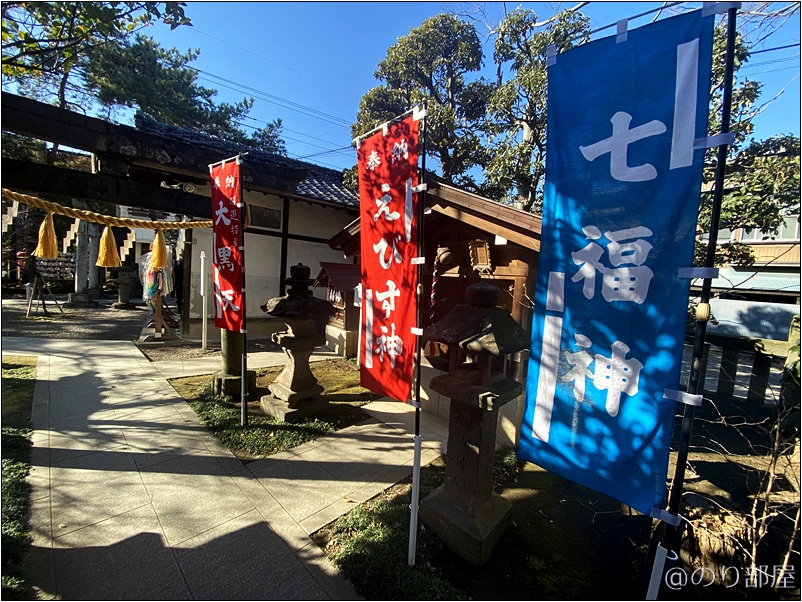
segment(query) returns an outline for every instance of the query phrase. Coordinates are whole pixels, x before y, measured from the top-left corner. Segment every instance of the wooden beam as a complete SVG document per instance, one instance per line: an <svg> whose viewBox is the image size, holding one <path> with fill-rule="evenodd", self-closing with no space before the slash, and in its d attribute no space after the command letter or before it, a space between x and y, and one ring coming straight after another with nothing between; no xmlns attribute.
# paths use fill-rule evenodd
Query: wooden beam
<svg viewBox="0 0 802 602"><path fill-rule="evenodd" d="M112 205L120 205L162 211L204 219L212 219L211 201L209 197L137 182L124 177L101 173L95 174L3 157L3 187L23 192L52 194L102 202ZM251 227L276 228L275 210L251 205Z"/></svg>
<svg viewBox="0 0 802 602"><path fill-rule="evenodd" d="M124 177L101 173L93 174L85 172L8 158L3 158L3 186L18 191L61 195L106 203L168 212L206 219L212 219L211 203L208 197L136 182Z"/></svg>
<svg viewBox="0 0 802 602"><path fill-rule="evenodd" d="M439 202L431 205L432 210L467 224L481 229L492 234L499 235L512 242L539 252L540 248L540 239L534 237L529 234L523 234L512 230L497 223L452 206L445 206Z"/></svg>
<svg viewBox="0 0 802 602"><path fill-rule="evenodd" d="M283 200L282 225L281 238L282 236L280 256L280 279L279 288L280 286L279 296L284 296L286 293L286 286L285 281L287 277L288 267L288 246L289 224L290 198L284 196Z"/></svg>
<svg viewBox="0 0 802 602"><path fill-rule="evenodd" d="M143 132L129 126L118 125L15 95L2 92L2 130L90 152L100 156L133 164L160 168L171 172L204 177L208 177L208 165L227 158L218 150L201 146L170 137ZM299 182L307 178L308 170L304 169L261 164L257 166L245 160L242 172L243 186L269 192L294 192Z"/></svg>

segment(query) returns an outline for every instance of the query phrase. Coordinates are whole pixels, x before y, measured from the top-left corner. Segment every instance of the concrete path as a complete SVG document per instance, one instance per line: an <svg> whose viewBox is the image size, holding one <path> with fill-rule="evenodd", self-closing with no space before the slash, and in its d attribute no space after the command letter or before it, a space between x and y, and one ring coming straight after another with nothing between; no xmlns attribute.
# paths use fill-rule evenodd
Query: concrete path
<svg viewBox="0 0 802 602"><path fill-rule="evenodd" d="M219 356L213 356L204 358L155 362L151 365L166 379L207 374L211 374L221 369L221 360ZM275 352L248 352L248 369L255 369L286 365L287 357L283 351ZM310 358L311 362L341 357L333 351L319 346Z"/></svg>
<svg viewBox="0 0 802 602"><path fill-rule="evenodd" d="M413 409L399 402L376 402L367 407L371 420L270 458L243 465L209 433L160 372L129 342L3 337L2 353L39 356L33 409L32 500L33 540L28 565L35 584L48 599L356 599L355 593L308 535L411 473ZM446 424L423 414L424 464L445 451Z"/></svg>

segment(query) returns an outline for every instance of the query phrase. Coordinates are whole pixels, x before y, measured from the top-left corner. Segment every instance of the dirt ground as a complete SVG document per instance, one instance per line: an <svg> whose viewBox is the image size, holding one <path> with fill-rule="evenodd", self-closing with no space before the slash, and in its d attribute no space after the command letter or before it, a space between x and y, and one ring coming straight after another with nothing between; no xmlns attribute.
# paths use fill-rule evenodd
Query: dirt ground
<svg viewBox="0 0 802 602"><path fill-rule="evenodd" d="M647 566L651 519L636 513L616 501L527 463L517 478L502 487L498 492L513 503L513 525L496 548L490 562L478 569L471 567L450 554L446 557L445 572L452 584L461 584L473 599L518 600L553 599L613 600L645 599L648 570Z"/></svg>

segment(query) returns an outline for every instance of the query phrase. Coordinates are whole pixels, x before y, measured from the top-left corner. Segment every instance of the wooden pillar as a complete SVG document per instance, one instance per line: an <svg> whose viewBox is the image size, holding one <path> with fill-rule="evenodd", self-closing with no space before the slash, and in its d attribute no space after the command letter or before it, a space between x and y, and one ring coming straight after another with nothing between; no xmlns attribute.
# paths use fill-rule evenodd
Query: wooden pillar
<svg viewBox="0 0 802 602"><path fill-rule="evenodd" d="M184 336L189 332L190 309L192 296L191 295L191 279L193 240L193 230L188 228L185 232L184 243L184 247L182 256L183 262L183 288L181 314L181 323L185 325ZM207 318L204 315L202 319ZM202 315L202 308L200 312Z"/></svg>
<svg viewBox="0 0 802 602"><path fill-rule="evenodd" d="M289 219L289 215L290 199L287 197L283 197L282 224L282 237L281 246L280 269L279 297L285 296L286 292L285 281L287 277L288 255Z"/></svg>

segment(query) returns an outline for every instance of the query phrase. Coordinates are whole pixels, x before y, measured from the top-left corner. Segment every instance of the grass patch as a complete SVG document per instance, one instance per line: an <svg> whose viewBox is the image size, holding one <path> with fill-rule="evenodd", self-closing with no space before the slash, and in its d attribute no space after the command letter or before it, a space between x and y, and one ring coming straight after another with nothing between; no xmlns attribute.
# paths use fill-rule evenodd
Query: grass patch
<svg viewBox="0 0 802 602"><path fill-rule="evenodd" d="M2 363L2 440L0 447L2 464L2 599L26 599L30 589L24 578L21 563L29 541L30 528L28 518L30 499L30 486L26 480L30 467L30 420L36 372L36 358L24 356L2 356Z"/></svg>
<svg viewBox="0 0 802 602"><path fill-rule="evenodd" d="M461 600L470 599L468 592L451 581L443 568L448 554L439 538L429 529L421 528L417 537L416 566L408 566L408 553L411 493L411 481L407 479L354 509L349 513L311 536L355 588L359 595L372 600ZM420 500L444 482L445 464L441 458L421 468ZM502 450L496 456L494 468L494 483L501 483L515 476L520 466L513 450Z"/></svg>
<svg viewBox="0 0 802 602"><path fill-rule="evenodd" d="M249 426L240 427L241 408L238 399L212 395L211 377L207 375L174 379L170 381L178 393L185 399L208 429L241 460L248 461L259 459L297 446L312 441L321 436L358 423L369 417L359 407L380 397L359 386L359 373L353 362L342 360L328 360L313 363L311 367L313 373L324 388L322 397L329 400L329 409L324 413L293 423L279 422L263 414L259 405L260 396L269 394L268 386L279 374L283 367L257 370L257 390L249 395Z"/></svg>

